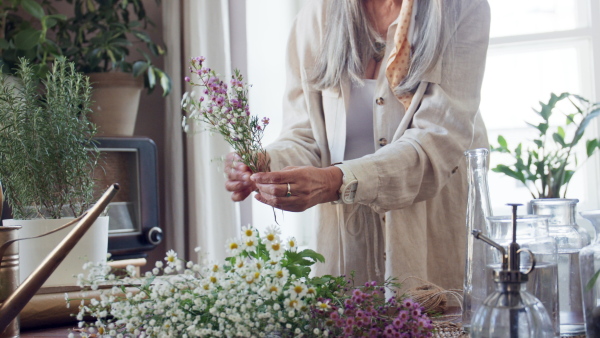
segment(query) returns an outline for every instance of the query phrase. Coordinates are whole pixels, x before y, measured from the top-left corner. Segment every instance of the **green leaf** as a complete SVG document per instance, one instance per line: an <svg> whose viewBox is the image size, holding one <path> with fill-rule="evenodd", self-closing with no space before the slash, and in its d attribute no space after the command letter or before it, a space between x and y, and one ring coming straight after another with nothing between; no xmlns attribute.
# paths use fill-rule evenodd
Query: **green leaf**
<svg viewBox="0 0 600 338"><path fill-rule="evenodd" d="M559 144L563 147L567 146L566 145L564 141L564 138L558 133L553 133L553 140Z"/></svg>
<svg viewBox="0 0 600 338"><path fill-rule="evenodd" d="M543 146L543 141L538 139L536 139L532 141L536 144L536 145L538 148L542 148Z"/></svg>
<svg viewBox="0 0 600 338"><path fill-rule="evenodd" d="M501 148L506 149L508 148L508 145L506 139L501 135L499 135L497 140Z"/></svg>
<svg viewBox="0 0 600 338"><path fill-rule="evenodd" d="M40 19L45 15L43 7L40 4L33 0L21 0L21 4L24 9L35 18Z"/></svg>
<svg viewBox="0 0 600 338"><path fill-rule="evenodd" d="M148 67L146 74L147 74L148 86L149 88L153 88L155 86L156 80L155 76L154 67Z"/></svg>
<svg viewBox="0 0 600 338"><path fill-rule="evenodd" d="M133 65L133 75L136 77L142 74L147 70L149 66L148 62L144 61L136 61Z"/></svg>
<svg viewBox="0 0 600 338"><path fill-rule="evenodd" d="M21 31L16 34L14 38L15 48L23 50L28 50L34 48L40 41L41 36L41 32L32 28Z"/></svg>
<svg viewBox="0 0 600 338"><path fill-rule="evenodd" d="M595 284L597 280L600 275L600 270L599 270L594 273L594 274L590 279L586 285L586 291L589 291L593 289Z"/></svg>
<svg viewBox="0 0 600 338"><path fill-rule="evenodd" d="M326 261L325 260L324 256L318 253L313 250L309 249L306 249L302 251L301 250L300 255L303 257L307 257L311 258L316 262L324 263Z"/></svg>
<svg viewBox="0 0 600 338"><path fill-rule="evenodd" d="M590 157L598 147L599 146L599 142L598 139L594 139L590 140L587 140L586 145L586 152L588 157Z"/></svg>
<svg viewBox="0 0 600 338"><path fill-rule="evenodd" d="M525 183L525 178L523 174L524 173L514 171L509 167L505 165L500 164L493 168L492 171L500 173L502 173L508 176L516 179L524 183Z"/></svg>

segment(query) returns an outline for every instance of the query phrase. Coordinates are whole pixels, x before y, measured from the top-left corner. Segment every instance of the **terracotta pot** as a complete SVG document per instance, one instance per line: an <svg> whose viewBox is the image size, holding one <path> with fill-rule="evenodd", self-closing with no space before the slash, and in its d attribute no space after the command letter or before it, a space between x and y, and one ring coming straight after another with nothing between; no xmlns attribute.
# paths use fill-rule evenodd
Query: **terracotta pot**
<svg viewBox="0 0 600 338"><path fill-rule="evenodd" d="M134 132L140 97L141 92L143 88L143 82L141 77L135 78L130 73L114 72L108 73L92 73L88 74L93 89L92 96L92 109L94 113L90 115L90 120L98 126L98 136L133 136Z"/></svg>
<svg viewBox="0 0 600 338"><path fill-rule="evenodd" d="M108 249L109 217L99 217L43 285L43 287L60 286L75 286L77 281L75 276L80 273L84 273L83 266L86 262L106 262ZM55 233L39 238L18 241L20 257L19 275L21 283L42 263L51 251L55 249L62 240L76 225L75 224ZM18 233L18 238L28 238L43 234L59 227L69 222L72 218L64 218L60 219L43 219L21 220L8 219L2 221L4 226L22 226Z"/></svg>

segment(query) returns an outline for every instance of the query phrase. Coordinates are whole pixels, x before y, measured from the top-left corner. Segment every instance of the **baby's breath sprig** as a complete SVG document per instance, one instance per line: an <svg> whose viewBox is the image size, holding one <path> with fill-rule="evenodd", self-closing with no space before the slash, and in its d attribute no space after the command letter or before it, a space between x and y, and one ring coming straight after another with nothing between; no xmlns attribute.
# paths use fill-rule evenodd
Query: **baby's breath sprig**
<svg viewBox="0 0 600 338"><path fill-rule="evenodd" d="M261 141L266 127L269 123L269 118L265 117L261 119L256 116L251 115L248 102L248 85L244 83L244 79L239 70L235 70L231 78L229 85L223 81L215 71L210 68L204 66L205 57L200 56L191 59L189 68L195 80L185 76L185 81L194 87L203 87L199 98L195 98L195 92L185 92L181 103L182 107L189 115L183 117L182 125L185 131L189 131L189 120L208 124L208 130L220 133L240 157L242 162L254 172L266 171L268 167L266 151L263 149Z"/></svg>

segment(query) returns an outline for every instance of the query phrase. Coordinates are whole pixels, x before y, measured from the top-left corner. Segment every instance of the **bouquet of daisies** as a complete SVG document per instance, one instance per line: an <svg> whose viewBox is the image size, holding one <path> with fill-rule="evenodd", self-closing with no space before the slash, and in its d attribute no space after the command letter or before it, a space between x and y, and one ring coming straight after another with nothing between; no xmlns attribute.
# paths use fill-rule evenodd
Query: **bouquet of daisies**
<svg viewBox="0 0 600 338"><path fill-rule="evenodd" d="M224 263L206 262L202 265L183 261L172 251L168 252L164 261L158 261L153 269L142 276L135 276L135 269L129 267L117 275L104 264L86 264L87 275L79 275L79 286L100 291L99 299L81 300L78 316L83 337L95 334L112 337L197 337L335 336L358 337L432 337L432 323L419 304L401 297L385 298L386 289L398 286L389 280L381 287L373 282L358 287L352 285L352 279L341 276L310 277L310 268L314 263L323 261L323 256L311 250L298 250L295 238L282 240L278 228L270 226L262 237L255 228L243 227L241 237L227 241L226 248L231 255ZM83 321L91 316L95 321Z"/></svg>
<svg viewBox="0 0 600 338"><path fill-rule="evenodd" d="M209 130L221 134L239 156L242 162L248 166L253 172L265 171L268 166L265 162L266 152L262 146L261 141L266 127L269 123L269 119L265 117L261 119L256 116L251 115L248 102L248 85L244 83L243 75L236 69L228 84L220 78L214 70L204 66L205 57L196 57L191 59L189 68L194 79L185 76L185 81L194 87L200 87L201 91L198 97L195 91L185 93L181 103L182 107L189 115L184 116L182 124L185 131L189 131L190 121L199 122Z"/></svg>

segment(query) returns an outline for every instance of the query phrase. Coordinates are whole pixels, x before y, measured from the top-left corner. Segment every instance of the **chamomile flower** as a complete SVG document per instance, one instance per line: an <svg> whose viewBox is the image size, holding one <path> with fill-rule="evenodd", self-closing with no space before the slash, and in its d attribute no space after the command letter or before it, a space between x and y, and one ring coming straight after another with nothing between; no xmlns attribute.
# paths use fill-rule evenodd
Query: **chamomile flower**
<svg viewBox="0 0 600 338"><path fill-rule="evenodd" d="M295 238L296 237L290 237L287 241L287 243L286 243L289 251L296 252L297 250L297 242Z"/></svg>
<svg viewBox="0 0 600 338"><path fill-rule="evenodd" d="M226 244L226 247L227 253L233 256L236 256L241 250L241 246L239 240L235 239L229 239Z"/></svg>
<svg viewBox="0 0 600 338"><path fill-rule="evenodd" d="M274 259L282 256L284 252L284 247L280 241L272 241L274 242L266 243L267 250L269 251L270 257L274 258Z"/></svg>
<svg viewBox="0 0 600 338"><path fill-rule="evenodd" d="M293 299L300 298L307 294L307 288L305 284L301 282L297 281L290 286L286 293L289 294L290 298Z"/></svg>
<svg viewBox="0 0 600 338"><path fill-rule="evenodd" d="M258 243L258 241L256 237L249 237L243 239L244 249L248 251L255 251L257 247Z"/></svg>
<svg viewBox="0 0 600 338"><path fill-rule="evenodd" d="M243 226L242 229L241 234L242 232L242 238L245 240L249 238L255 238L256 236L256 230L250 226Z"/></svg>
<svg viewBox="0 0 600 338"><path fill-rule="evenodd" d="M265 233L262 237L262 238L267 244L273 242L279 241L280 239L281 232L279 228L271 225L267 228Z"/></svg>
<svg viewBox="0 0 600 338"><path fill-rule="evenodd" d="M177 259L177 253L173 250L169 250L166 254L165 261L166 261L168 266L173 267L176 265Z"/></svg>

